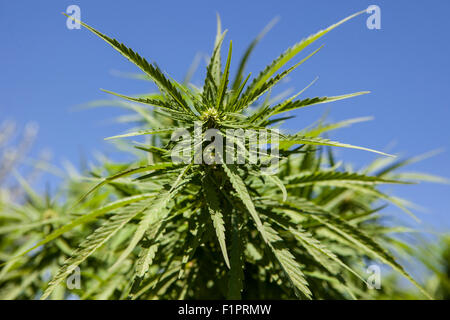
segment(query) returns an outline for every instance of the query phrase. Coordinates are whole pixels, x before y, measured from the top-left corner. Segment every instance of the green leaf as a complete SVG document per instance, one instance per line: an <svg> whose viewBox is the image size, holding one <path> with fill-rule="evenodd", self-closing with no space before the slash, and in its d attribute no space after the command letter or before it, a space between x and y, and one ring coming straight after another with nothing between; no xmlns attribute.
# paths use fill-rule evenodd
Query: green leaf
<svg viewBox="0 0 450 320"><path fill-rule="evenodd" d="M270 110L269 117L275 115L286 112L305 107L320 104L328 103L332 102L346 99L366 94L370 93L370 91L363 91L359 92L337 96L327 97L322 97L308 98L300 100L291 101L287 103L282 103L274 107Z"/></svg>
<svg viewBox="0 0 450 320"><path fill-rule="evenodd" d="M247 90L248 93L258 90L267 80L288 62L303 50L329 32L345 22L361 14L366 12L366 10L363 10L348 17L315 34L310 36L307 38L302 40L284 52L262 71L254 80Z"/></svg>
<svg viewBox="0 0 450 320"><path fill-rule="evenodd" d="M121 178L129 176L134 174L151 171L156 170L160 170L169 168L174 166L174 164L170 162L162 163L148 165L135 168L128 169L120 172L102 180L101 182L97 184L86 193L76 204L80 203L96 190L102 186L115 180Z"/></svg>
<svg viewBox="0 0 450 320"><path fill-rule="evenodd" d="M215 45L212 56L209 63L207 68L205 80L203 88L202 98L204 104L212 104L216 101L216 97L218 89L220 85L221 61L220 51L226 32L221 33L220 26L220 19L218 16L218 33L217 33Z"/></svg>
<svg viewBox="0 0 450 320"><path fill-rule="evenodd" d="M219 243L225 262L228 268L230 268L230 264L228 256L225 238L225 225L222 214L219 199L217 194L215 190L215 186L206 179L203 179L203 189L205 194L205 198L208 206L208 209L210 213Z"/></svg>
<svg viewBox="0 0 450 320"><path fill-rule="evenodd" d="M300 240L306 249L312 248L328 258L332 260L354 275L365 283L367 283L365 279L355 271L339 259L334 253L329 250L316 239L309 233L299 228L294 229L293 227L290 227L289 230L294 236ZM327 269L329 269L328 265L322 265ZM321 263L321 261L318 262Z"/></svg>
<svg viewBox="0 0 450 320"><path fill-rule="evenodd" d="M109 140L113 139L129 137L144 135L155 134L165 133L169 133L180 129L179 127L174 127L170 128L165 128L149 130L143 130L135 132L118 135L106 138L105 139L105 140Z"/></svg>
<svg viewBox="0 0 450 320"><path fill-rule="evenodd" d="M322 46L297 63L293 66L281 73L270 79L258 88L258 89L244 94L239 103L234 110L241 110L249 106L265 93L290 73L298 67L308 60L318 52L323 46Z"/></svg>
<svg viewBox="0 0 450 320"><path fill-rule="evenodd" d="M412 217L416 222L421 222L404 204L399 198L393 197L386 194L382 192L368 186L351 184L340 184L336 182L334 185L339 186L364 194L369 195L375 198L379 199L383 199L388 201L392 203L401 209L406 213Z"/></svg>
<svg viewBox="0 0 450 320"><path fill-rule="evenodd" d="M169 212L166 207L171 199L173 199L176 193L180 191L180 186L183 182L184 184L189 180L182 180L186 173L191 168L191 164L184 169L174 182L172 188L168 191L161 191L153 200L146 210L142 211L143 217L140 222L137 229L127 247L109 270L113 273L116 269L134 249L141 240L151 224L161 224L163 220Z"/></svg>
<svg viewBox="0 0 450 320"><path fill-rule="evenodd" d="M229 72L232 53L232 41L230 41L229 50L226 65L221 79L219 88L218 93L216 108L217 110L221 110L223 101L226 91L228 85L229 77Z"/></svg>
<svg viewBox="0 0 450 320"><path fill-rule="evenodd" d="M186 111L190 111L190 110L180 93L176 89L172 83L165 77L158 67L154 66L148 62L131 49L126 46L115 39L113 39L101 33L95 29L80 21L64 13L63 14L67 17L81 24L90 31L105 41L121 54L138 67L150 77L157 85L160 89L167 93L177 102L180 107Z"/></svg>
<svg viewBox="0 0 450 320"><path fill-rule="evenodd" d="M74 271L74 269L84 261L114 235L118 231L123 227L134 217L148 208L149 201L143 201L139 203L134 203L124 208L123 208L100 227L94 231L94 233L87 237L74 252L70 258L66 260L63 266L59 270L52 280L40 299L45 300L62 281L70 274Z"/></svg>
<svg viewBox="0 0 450 320"><path fill-rule="evenodd" d="M133 299L136 297L136 292L149 269L150 265L152 264L158 250L160 243L156 240L160 233L162 226L162 220L161 223L156 223L152 226L151 226L147 232L147 239L144 241L142 241L142 249L137 259L135 269L135 273L130 288L131 292L129 296Z"/></svg>
<svg viewBox="0 0 450 320"><path fill-rule="evenodd" d="M313 137L317 137L321 135L326 132L338 129L349 126L353 124L368 121L373 120L373 117L362 117L358 118L355 118L342 121L325 125L319 125L316 127L311 129L305 130L305 135L308 136Z"/></svg>
<svg viewBox="0 0 450 320"><path fill-rule="evenodd" d="M107 93L121 98L127 100L138 103L154 106L168 110L172 112L177 112L175 111L180 110L175 106L171 105L171 104L164 101L163 100L146 98L137 98L124 95L107 90L103 89L101 89L102 91Z"/></svg>
<svg viewBox="0 0 450 320"><path fill-rule="evenodd" d="M232 85L232 89L233 91L237 91L241 84L241 82L243 78L244 71L250 56L256 46L261 40L270 30L276 24L279 19L280 18L276 17L271 21L270 21L258 35L250 44L246 50L241 60L240 59L239 67Z"/></svg>
<svg viewBox="0 0 450 320"><path fill-rule="evenodd" d="M267 175L266 177L271 181L277 186L278 186L282 193L283 197L283 201L286 201L288 196L288 194L286 188L286 187L279 177L275 175Z"/></svg>
<svg viewBox="0 0 450 320"><path fill-rule="evenodd" d="M300 266L295 259L295 258L286 246L281 238L274 229L267 224L264 224L265 233L267 234L268 245L277 259L288 278L292 284L296 292L299 291L304 294L307 298L311 299L312 293L308 287L308 283L305 278Z"/></svg>
<svg viewBox="0 0 450 320"><path fill-rule="evenodd" d="M258 230L259 230L263 238L266 242L268 241L260 218L256 210L253 202L248 191L244 182L240 176L235 165L231 164L228 165L224 163L222 165L227 175L228 176L233 187L236 191L239 197L246 207L254 221Z"/></svg>
<svg viewBox="0 0 450 320"><path fill-rule="evenodd" d="M343 220L331 214L325 215L312 215L311 217L327 226L329 228L355 244L359 246L396 270L409 280L412 283L426 296L430 299L432 298L403 268L390 253L385 250L369 236L364 234L362 231L354 227Z"/></svg>
<svg viewBox="0 0 450 320"><path fill-rule="evenodd" d="M37 243L32 247L21 253L17 256L12 259L13 260L25 255L35 249L46 244L78 226L89 222L107 213L130 204L144 200L153 197L155 193L146 193L138 195L124 198L113 202L98 209L94 210L88 214L83 215L64 226L54 231L48 235L42 240Z"/></svg>
<svg viewBox="0 0 450 320"><path fill-rule="evenodd" d="M245 264L244 257L244 248L241 237L241 232L238 219L235 215L232 219L232 234L231 255L229 277L228 284L228 288L227 299L233 300L237 300L241 299L241 293L243 289L244 273L244 268Z"/></svg>
<svg viewBox="0 0 450 320"><path fill-rule="evenodd" d="M292 135L284 137L280 138L280 149L286 149L292 145L297 144L315 145L322 146L330 146L348 148L362 150L371 152L379 154L386 156L395 157L386 153L367 148L342 143L321 138L304 136L300 135Z"/></svg>
<svg viewBox="0 0 450 320"><path fill-rule="evenodd" d="M318 171L314 172L303 172L299 174L290 176L286 180L287 184L287 188L294 188L302 186L312 185L329 186L342 186L346 184L351 184L372 185L382 183L386 183L405 184L405 182L394 180L384 179L374 176L369 176L361 174L348 172L328 171Z"/></svg>

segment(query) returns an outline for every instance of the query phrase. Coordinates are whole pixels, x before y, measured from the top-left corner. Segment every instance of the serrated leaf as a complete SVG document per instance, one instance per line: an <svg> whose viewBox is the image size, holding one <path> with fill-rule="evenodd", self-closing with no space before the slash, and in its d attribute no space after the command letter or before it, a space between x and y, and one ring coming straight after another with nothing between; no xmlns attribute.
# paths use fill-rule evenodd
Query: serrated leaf
<svg viewBox="0 0 450 320"><path fill-rule="evenodd" d="M283 201L286 201L288 196L288 194L286 188L286 187L279 177L275 175L267 175L267 178L273 182L276 186L278 186L282 193L283 197Z"/></svg>
<svg viewBox="0 0 450 320"><path fill-rule="evenodd" d="M272 78L268 80L256 90L249 92L244 93L237 106L234 110L240 110L244 109L250 105L279 82L294 70L308 60L318 52L324 46L322 46L297 63L293 66Z"/></svg>
<svg viewBox="0 0 450 320"><path fill-rule="evenodd" d="M88 196L100 187L117 179L129 176L134 174L151 171L156 170L160 170L169 168L174 166L174 164L170 162L162 163L148 165L135 168L128 169L120 172L109 177L104 179L89 190L77 203L81 203Z"/></svg>
<svg viewBox="0 0 450 320"><path fill-rule="evenodd" d="M304 134L307 136L316 137L321 135L326 132L346 127L351 125L357 123L373 120L373 117L362 117L358 118L350 119L338 122L325 125L321 125L311 129L306 130Z"/></svg>
<svg viewBox="0 0 450 320"><path fill-rule="evenodd" d="M257 228L260 232L263 238L266 242L268 241L266 237L262 222L256 210L252 200L246 186L244 182L237 171L236 166L232 164L227 164L223 163L222 165L227 175L228 176L233 187L244 204L249 212L255 223Z"/></svg>
<svg viewBox="0 0 450 320"><path fill-rule="evenodd" d="M134 217L148 208L148 201L144 201L132 204L119 210L121 211L115 214L106 222L83 241L70 258L68 258L49 284L41 298L44 301L62 281L79 265L98 249L118 231L123 227Z"/></svg>
<svg viewBox="0 0 450 320"><path fill-rule="evenodd" d="M247 90L249 92L257 90L274 74L288 62L303 50L326 34L340 25L349 20L361 14L366 12L366 10L363 10L348 17L315 34L310 36L307 38L302 40L284 52L262 71L254 80Z"/></svg>
<svg viewBox="0 0 450 320"><path fill-rule="evenodd" d="M238 221L238 217L232 217L232 237L231 252L230 267L228 285L227 299L236 300L241 299L241 293L243 289L244 273L244 267L245 263L244 258L244 249L241 237L241 232L240 227Z"/></svg>
<svg viewBox="0 0 450 320"><path fill-rule="evenodd" d="M303 243L305 248L311 247L323 255L332 260L351 273L357 277L365 283L367 283L365 279L355 271L339 259L334 253L329 250L316 239L309 233L304 230L297 228L295 229L290 226L289 231ZM328 269L328 265L324 265L325 268Z"/></svg>
<svg viewBox="0 0 450 320"><path fill-rule="evenodd" d="M172 188L168 191L161 191L152 201L148 206L146 210L141 212L144 215L139 224L129 244L116 261L114 265L110 268L110 272L113 272L117 268L139 243L151 224L160 224L168 213L166 207L171 199L180 191L180 185L187 182L187 180L183 180L183 178L192 165L188 165L180 174L174 182Z"/></svg>
<svg viewBox="0 0 450 320"><path fill-rule="evenodd" d="M134 102L152 106L154 106L168 110L172 112L176 112L178 109L167 102L162 100L157 99L143 98L137 98L128 96L110 91L109 90L101 89L102 91L121 98L127 100Z"/></svg>
<svg viewBox="0 0 450 320"><path fill-rule="evenodd" d="M337 96L327 97L322 97L308 98L300 100L291 101L287 103L283 103L272 108L269 112L270 116L276 115L282 113L295 110L301 108L314 105L328 103L346 99L366 94L371 93L368 91L362 91L364 92L359 92Z"/></svg>
<svg viewBox="0 0 450 320"><path fill-rule="evenodd" d="M242 58L239 63L238 70L232 85L232 89L233 91L237 91L239 86L241 85L241 82L243 78L244 71L250 56L256 46L261 40L270 30L277 22L280 18L276 17L274 19L267 24L264 28L250 44L247 48Z"/></svg>
<svg viewBox="0 0 450 320"><path fill-rule="evenodd" d="M168 133L172 132L176 130L180 130L180 128L178 127L172 127L170 128L165 128L149 130L144 130L118 135L105 138L105 140L109 140L114 139L129 137L145 135L157 134L164 133Z"/></svg>
<svg viewBox="0 0 450 320"><path fill-rule="evenodd" d="M230 41L229 50L226 65L221 79L219 88L218 93L216 108L217 110L221 110L222 108L222 104L224 99L228 84L229 78L229 72L231 59L232 51L232 41Z"/></svg>
<svg viewBox="0 0 450 320"><path fill-rule="evenodd" d="M266 232L268 243L268 245L277 259L288 278L292 284L295 290L297 290L304 294L307 298L311 299L312 294L308 286L308 282L307 282L299 264L296 262L295 258L289 250L284 244L282 238L278 235L276 231L267 224L264 224L264 228Z"/></svg>
<svg viewBox="0 0 450 320"><path fill-rule="evenodd" d="M399 272L418 288L422 293L430 299L432 298L403 268L395 259L395 258L371 238L370 236L366 235L360 230L354 227L343 220L333 215L327 214L329 215L312 215L313 219L317 220L355 244L361 247L373 255Z"/></svg>
<svg viewBox="0 0 450 320"><path fill-rule="evenodd" d="M397 180L384 179L374 176L369 176L357 173L334 171L318 171L314 172L303 172L299 174L290 176L286 180L288 189L310 185L325 186L343 186L347 184L372 185L384 183L399 184L405 184L405 182Z"/></svg>
<svg viewBox="0 0 450 320"><path fill-rule="evenodd" d="M148 62L138 54L115 39L113 39L103 34L95 29L80 21L64 13L65 16L79 23L112 46L116 50L130 61L140 68L144 72L156 83L159 88L167 93L177 102L180 107L186 111L190 110L180 93L176 89L172 83L165 77L158 67L154 66Z"/></svg>
<svg viewBox="0 0 450 320"><path fill-rule="evenodd" d="M315 137L310 137L299 135L292 135L290 136L283 137L279 139L280 143L280 149L286 149L291 146L295 144L317 145L318 146L330 146L348 148L362 150L371 152L387 156L394 157L386 153L371 149L342 143L336 141L332 141L328 139L319 138Z"/></svg>
<svg viewBox="0 0 450 320"><path fill-rule="evenodd" d="M217 238L226 264L228 268L230 268L230 264L228 256L225 238L225 226L218 196L215 190L215 186L211 183L208 182L208 180L204 179L203 184L203 189L205 194L205 198L207 203L209 212L211 216L216 233Z"/></svg>
<svg viewBox="0 0 450 320"><path fill-rule="evenodd" d="M54 231L48 235L42 240L37 243L32 247L21 253L17 256L12 259L13 260L18 258L26 254L39 247L44 245L80 225L84 224L93 220L111 211L122 207L154 196L154 193L148 193L144 194L128 197L115 201L98 209L94 210L88 214L83 215L64 226Z"/></svg>

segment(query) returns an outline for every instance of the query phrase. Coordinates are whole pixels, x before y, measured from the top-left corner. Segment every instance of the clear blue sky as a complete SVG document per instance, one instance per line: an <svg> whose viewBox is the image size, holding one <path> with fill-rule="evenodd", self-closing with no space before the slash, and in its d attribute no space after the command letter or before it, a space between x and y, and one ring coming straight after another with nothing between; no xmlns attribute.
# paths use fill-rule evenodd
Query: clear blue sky
<svg viewBox="0 0 450 320"><path fill-rule="evenodd" d="M395 142L389 152L411 156L439 148L446 148L444 153L415 165L410 169L450 177L450 150L449 133L450 103L447 97L450 87L449 1L400 0L394 1L335 0L293 1L104 1L0 1L0 120L13 119L22 124L35 120L41 127L34 153L45 147L51 149L55 155L54 162L58 166L65 158L77 164L81 150L91 158L94 151L106 151L112 149L102 138L125 131L126 127L108 123L119 112L111 108L74 112L69 110L79 104L107 97L99 88L130 94L142 93L151 90L147 83L113 76L110 71L136 72L136 68L108 46L85 30L67 30L65 17L60 14L72 3L80 6L82 20L125 43L150 60L155 61L174 78L181 79L197 52L210 53L215 33L215 13L220 13L224 27L229 29L228 40L232 38L235 57L243 52L248 43L276 15L282 19L257 48L247 69L256 73L286 48L308 35L372 4L380 5L382 16L382 30L368 30L366 26L367 15L361 16L327 35L316 45L326 44L321 52L296 71L282 87L299 90L318 75L320 80L308 91L309 96L341 94L370 89L371 94L351 100L300 110L298 118L286 124L287 129L301 128L315 120L329 108L332 121L355 117L373 115L375 120L336 132L332 137L336 140L383 150ZM423 185L395 187L396 194L414 201L429 210L428 214L417 213L424 221L444 230L449 231L450 185L421 184ZM359 151L339 151L339 156L360 166L374 159L375 155ZM193 81L200 83L205 72L200 68Z"/></svg>

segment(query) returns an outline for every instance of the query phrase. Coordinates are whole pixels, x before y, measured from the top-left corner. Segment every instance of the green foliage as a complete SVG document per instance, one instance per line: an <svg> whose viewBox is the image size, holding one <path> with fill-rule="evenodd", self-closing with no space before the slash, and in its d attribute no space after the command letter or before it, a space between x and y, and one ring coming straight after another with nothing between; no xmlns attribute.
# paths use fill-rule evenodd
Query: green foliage
<svg viewBox="0 0 450 320"><path fill-rule="evenodd" d="M160 92L136 98L105 91L124 99L118 105L134 112L131 118L138 130L107 139L143 136L147 140L129 152L139 151L136 163L116 164L105 161L92 172L94 186L87 190L85 181L72 182L65 205L52 204L51 210L59 221L48 220L38 209L39 215L31 220L21 217L21 210L10 207L11 217L1 217L9 224L3 228L11 228L13 219L28 223L28 243L19 243L22 232L14 231L6 241L2 239L0 249L10 248L1 258L5 263L0 274L0 284L16 288L16 297L58 298L69 294L62 281L80 265L82 272L82 289L73 291L82 299L264 299L268 298L333 299L366 298L372 296L365 284L362 263L370 258L387 264L418 286L384 245L392 241L380 230L386 228L379 220L377 202L390 201L404 208L404 202L379 191L378 184L409 183L405 176L395 176L393 171L408 163L391 158L377 160L366 169L356 172L345 170L335 162L331 147L354 148L384 154L375 150L332 141L320 136L324 133L365 119L356 119L325 125L321 123L292 134L280 133L279 171L274 175L267 173L263 163L227 164L222 161L214 164L196 163L192 152L188 163L174 163L170 155L176 146L170 137L177 129L184 129L194 136L194 121L202 122L202 130L217 129L228 142L239 143L225 132L228 128L275 131L273 125L285 120L273 116L304 107L359 96L367 91L332 97L294 99L303 92L272 106L259 100L283 78L315 54L318 49L287 69L280 72L290 61L331 30L359 14L359 12L299 42L280 55L249 83L250 75L245 76L245 65L260 36L251 45L240 62L234 81L230 81L232 45L230 41L226 63L222 69L221 50L226 31L222 33L220 19L214 47L206 72L203 89L199 89L186 83L181 84L167 76L157 67L120 42L83 23L86 28L105 41L144 72L147 79L155 83ZM38 279L47 270L54 276L47 288ZM209 140L198 141L199 146L208 146ZM248 150L249 142L244 142L244 149ZM30 201L24 207L34 207Z"/></svg>

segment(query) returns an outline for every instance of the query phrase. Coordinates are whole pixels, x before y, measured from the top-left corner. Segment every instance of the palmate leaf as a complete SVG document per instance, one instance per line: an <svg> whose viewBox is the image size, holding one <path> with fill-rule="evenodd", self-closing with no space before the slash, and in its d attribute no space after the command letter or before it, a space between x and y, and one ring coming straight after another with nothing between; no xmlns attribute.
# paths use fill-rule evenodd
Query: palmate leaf
<svg viewBox="0 0 450 320"><path fill-rule="evenodd" d="M220 83L221 65L221 46L224 38L227 32L227 30L226 29L223 33L222 30L221 20L219 15L217 12L217 27L215 40L212 60L210 61L211 67L211 72L213 76L213 80L214 82L217 86L218 87Z"/></svg>
<svg viewBox="0 0 450 320"><path fill-rule="evenodd" d="M391 196L388 195L380 191L370 187L361 185L349 184L343 185L341 184L340 186L351 190L363 194L369 195L375 198L382 199L386 200L392 203L401 209L417 222L421 222L420 221L405 205L401 199ZM335 183L336 186L339 186L339 183Z"/></svg>
<svg viewBox="0 0 450 320"><path fill-rule="evenodd" d="M281 190L283 197L283 201L286 201L288 197L288 195L286 187L283 182L278 176L274 175L267 175L264 177L266 177L271 181Z"/></svg>
<svg viewBox="0 0 450 320"><path fill-rule="evenodd" d="M257 119L259 124L264 124L265 126L269 126L270 121L269 123L270 114L269 112L272 108L269 103L268 105L262 106L252 114L250 118L250 122L255 122ZM293 96L287 99L281 103L276 106L281 107L288 104L314 84L318 79L318 77L316 77L313 81L300 91Z"/></svg>
<svg viewBox="0 0 450 320"><path fill-rule="evenodd" d="M311 185L320 185L333 186L335 182L339 186L346 183L353 184L372 185L382 183L406 184L405 182L396 180L383 179L375 176L369 176L361 174L348 172L343 172L333 171L328 171L303 172L299 174L287 177L286 182L286 188L294 188L302 186Z"/></svg>
<svg viewBox="0 0 450 320"><path fill-rule="evenodd" d="M426 296L431 299L430 295L411 277L395 259L392 255L370 237L361 230L353 226L347 222L323 209L319 206L312 204L309 205L312 207L316 206L315 210L322 213L318 214L314 214L310 215L311 218L319 222L348 240L388 265L400 273L410 281ZM297 207L296 205L292 206L302 211L302 207ZM305 200L302 200L305 204Z"/></svg>
<svg viewBox="0 0 450 320"><path fill-rule="evenodd" d="M293 256L286 247L283 247L282 240L275 231L267 224L263 225L248 192L244 182L238 174L234 165L229 165L223 164L224 169L230 179L231 183L252 217L263 239L270 248L280 264L296 291L298 290L303 293L306 297L311 298L311 293L307 286L307 283L301 270L300 267Z"/></svg>
<svg viewBox="0 0 450 320"><path fill-rule="evenodd" d="M312 137L317 137L321 135L326 132L346 127L351 125L357 123L373 120L373 117L358 117L360 118L356 118L340 121L341 122L332 123L324 125L318 125L317 127L305 130L304 135Z"/></svg>
<svg viewBox="0 0 450 320"><path fill-rule="evenodd" d="M229 79L229 75L231 59L232 51L232 41L230 41L229 50L226 65L221 79L219 88L218 93L216 108L217 110L221 110L222 109L222 105L228 85Z"/></svg>
<svg viewBox="0 0 450 320"><path fill-rule="evenodd" d="M80 21L64 13L63 14L67 17L79 23L112 46L112 47L137 66L144 72L156 83L159 88L171 96L174 100L178 104L180 108L187 112L191 111L182 96L177 90L174 85L169 81L159 69L159 68L149 63L135 52L118 41L107 36L101 33L95 29Z"/></svg>
<svg viewBox="0 0 450 320"><path fill-rule="evenodd" d="M275 214L270 214L268 217L282 227L301 243L308 253L323 267L333 273L336 271L331 270L331 266L329 264L329 260L333 261L342 267L347 270L358 278L365 283L367 281L354 270L346 264L340 259L330 250L318 240L314 238L312 234L302 229L302 227L288 221ZM330 260L323 259L323 257L324 257Z"/></svg>
<svg viewBox="0 0 450 320"><path fill-rule="evenodd" d="M369 252L373 255L399 272L418 288L427 298L432 299L432 297L411 277L395 259L392 255L385 250L368 236L361 231L339 218L331 215L324 216L314 216L313 218L325 224L331 229Z"/></svg>
<svg viewBox="0 0 450 320"><path fill-rule="evenodd" d="M433 156L442 152L442 149L437 149L411 158L398 161L397 161L386 167L377 172L376 175L381 176L383 176L395 170L403 167L423 160Z"/></svg>
<svg viewBox="0 0 450 320"><path fill-rule="evenodd" d="M173 184L169 191L163 191L156 195L146 211L142 211L143 216L131 240L126 248L110 269L111 273L115 270L135 248L141 240L144 235L151 224L160 224L169 212L166 208L169 202L180 190L180 186L187 183L188 179L183 180L183 178L192 165L189 165L184 168Z"/></svg>
<svg viewBox="0 0 450 320"><path fill-rule="evenodd" d="M243 94L239 102L233 109L233 111L238 111L244 109L250 105L279 82L290 73L298 67L308 60L317 53L323 46L314 51L306 57L297 63L293 66L272 78L270 78L267 82L262 85L256 90L252 91L253 92Z"/></svg>
<svg viewBox="0 0 450 320"><path fill-rule="evenodd" d="M244 88L251 76L251 73L250 73L241 84L238 88L237 90L233 91L230 99L229 104L231 110L228 113L229 116L235 115L242 118L242 114L238 113L236 113L230 112L235 110L237 105L238 105L237 101L239 101L240 96Z"/></svg>
<svg viewBox="0 0 450 320"><path fill-rule="evenodd" d="M364 282L366 282L366 280L354 270L343 262L332 252L323 245L309 233L304 230L297 228L290 227L289 230L292 234L302 242L305 248L311 248L315 250L326 257L335 262L348 271L357 277ZM322 265L327 269L328 269L328 265ZM320 260L319 263L323 263Z"/></svg>
<svg viewBox="0 0 450 320"><path fill-rule="evenodd" d="M350 286L342 284L341 280L336 277L330 276L322 272L317 271L313 272L310 272L306 271L305 274L309 277L319 279L325 281L334 288L341 292L346 293L345 297L350 296L352 300L358 300L357 296L354 294L356 293L365 298L369 300L370 296L364 296L364 292L363 290L359 290L359 288L355 288L355 286Z"/></svg>
<svg viewBox="0 0 450 320"><path fill-rule="evenodd" d="M250 44L246 50L241 60L240 60L236 75L232 85L232 90L237 92L238 88L242 85L243 74L249 58L251 54L256 46L261 40L270 30L278 21L279 19L280 18L276 17L271 21L270 21L258 35Z"/></svg>
<svg viewBox="0 0 450 320"><path fill-rule="evenodd" d="M84 240L70 258L66 260L64 264L53 278L49 285L40 299L46 299L61 282L79 265L98 249L134 217L147 209L149 205L150 200L145 200L138 203L134 203L126 207L122 208L100 227Z"/></svg>
<svg viewBox="0 0 450 320"><path fill-rule="evenodd" d="M422 181L438 183L445 184L450 184L450 180L439 176L421 173L419 172L401 172L403 173L391 174L389 177L396 179L399 179L413 181Z"/></svg>
<svg viewBox="0 0 450 320"><path fill-rule="evenodd" d="M228 268L230 268L230 264L228 256L225 238L225 226L218 196L216 192L214 184L210 183L207 179L203 179L203 189L205 193L205 197L209 212L211 216L216 233L217 238L226 264Z"/></svg>
<svg viewBox="0 0 450 320"><path fill-rule="evenodd" d="M251 216L254 221L257 228L261 234L265 242L268 242L268 237L267 239L266 233L259 215L256 211L254 204L249 194L245 183L240 176L235 165L233 164L227 164L223 163L222 166L224 170L229 178L232 185L241 200L244 204Z"/></svg>
<svg viewBox="0 0 450 320"><path fill-rule="evenodd" d="M102 186L113 181L117 179L122 178L139 173L147 172L150 171L167 169L175 166L176 165L170 162L161 163L153 164L125 170L104 179L89 190L78 202L79 203L86 199L89 195Z"/></svg>
<svg viewBox="0 0 450 320"><path fill-rule="evenodd" d="M169 128L165 128L149 130L145 130L134 132L118 135L106 138L104 139L107 140L122 138L137 136L154 134L169 133L174 132L172 131L180 130L180 127L173 127Z"/></svg>
<svg viewBox="0 0 450 320"><path fill-rule="evenodd" d="M371 93L368 91L361 91L363 92L358 92L350 94L328 97L322 97L308 98L300 100L291 101L287 103L283 103L273 107L269 112L269 116L268 117L282 113L305 107L320 104L328 103L332 102L346 99L366 94Z"/></svg>
<svg viewBox="0 0 450 320"><path fill-rule="evenodd" d="M246 91L247 95L248 94L257 90L274 74L287 63L298 54L303 50L326 34L340 25L353 18L367 11L365 10L354 14L325 29L320 31L316 34L312 35L296 44L292 47L287 50L283 53L262 71L253 81L249 86Z"/></svg>
<svg viewBox="0 0 450 320"><path fill-rule="evenodd" d="M205 233L206 235L207 225L207 219L209 219L208 215L205 209L203 209L197 214L195 214L193 219L189 221L189 232L185 242L184 251L181 261L182 265L186 266L189 261L194 255L199 246L202 244ZM178 278L182 278L185 272L185 268L180 268Z"/></svg>
<svg viewBox="0 0 450 320"><path fill-rule="evenodd" d="M227 31L221 33L220 26L220 19L218 16L218 27L215 45L211 59L206 70L206 75L204 84L203 89L202 98L204 104L213 104L216 99L218 89L220 85L221 61L220 50L225 36Z"/></svg>
<svg viewBox="0 0 450 320"><path fill-rule="evenodd" d="M138 259L136 263L136 272L135 276L142 279L147 272L153 260L154 259L158 249L158 244L154 243L153 244L151 241L147 241L143 243L141 252L140 253ZM153 239L154 238L155 234L152 234ZM157 230L156 226L153 230ZM158 223L158 227L160 226Z"/></svg>
<svg viewBox="0 0 450 320"><path fill-rule="evenodd" d="M179 109L175 107L169 103L163 100L151 98L139 98L131 97L121 94L110 91L109 90L101 89L103 91L110 94L126 100L147 105L154 106L168 110L172 112L175 112Z"/></svg>
<svg viewBox="0 0 450 320"><path fill-rule="evenodd" d="M267 239L268 245L276 258L280 264L282 268L289 280L292 284L297 294L298 294L298 290L305 295L308 299L311 299L312 294L309 288L308 289L308 284L302 271L300 265L296 262L295 258L286 246L281 238L274 229L267 224L264 224L263 228L264 228Z"/></svg>
<svg viewBox="0 0 450 320"><path fill-rule="evenodd" d="M165 216L162 212L167 213L167 210L164 210L166 205L169 200L169 192L159 194L154 198L152 203L145 212L141 213L145 215L141 220L132 238L129 242L127 247L121 254L110 269L110 272L114 272L128 256L135 248L141 240L151 225L160 226L162 223Z"/></svg>
<svg viewBox="0 0 450 320"><path fill-rule="evenodd" d="M155 223L148 228L146 232L146 237L145 241L142 241L142 248L137 259L135 269L135 273L133 277L130 289L129 297L135 300L137 290L152 264L160 245L158 238L163 231L164 220L160 220Z"/></svg>
<svg viewBox="0 0 450 320"><path fill-rule="evenodd" d="M102 216L107 213L130 204L144 200L153 197L155 193L145 193L143 194L137 195L124 198L113 202L100 208L96 209L89 213L81 216L68 224L56 230L55 230L33 246L12 259L13 260L25 255L35 249L46 244L51 241L57 238L63 234L79 226L87 223L93 220Z"/></svg>
<svg viewBox="0 0 450 320"><path fill-rule="evenodd" d="M323 146L330 146L347 148L356 149L367 151L387 156L393 157L393 156L383 152L363 147L356 146L342 143L323 138L303 136L304 135L291 135L280 138L280 149L287 149L291 146L295 144L301 144Z"/></svg>

